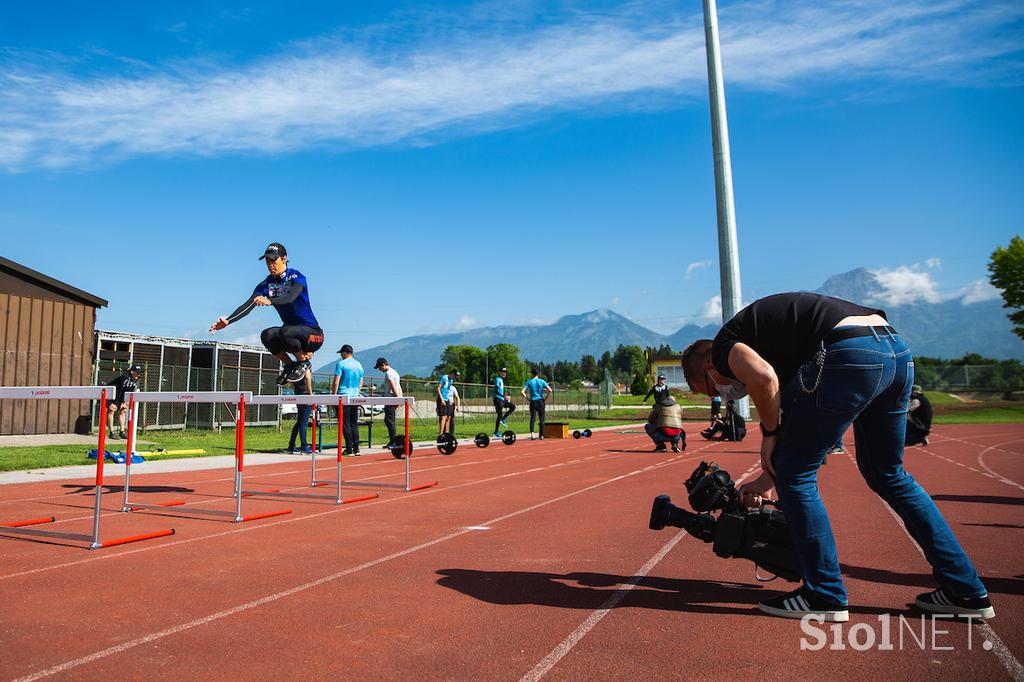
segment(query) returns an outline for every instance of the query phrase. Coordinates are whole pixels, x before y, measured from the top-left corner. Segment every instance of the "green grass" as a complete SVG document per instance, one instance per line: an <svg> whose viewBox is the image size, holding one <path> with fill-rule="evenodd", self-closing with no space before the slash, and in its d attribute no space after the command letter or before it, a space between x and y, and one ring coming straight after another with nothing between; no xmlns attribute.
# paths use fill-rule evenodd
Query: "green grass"
<svg viewBox="0 0 1024 682"><path fill-rule="evenodd" d="M983 408L939 414L934 415L933 424L970 424L993 423L1024 423L1024 406L1012 406L1008 407L999 407Z"/></svg>
<svg viewBox="0 0 1024 682"><path fill-rule="evenodd" d="M965 403L953 397L949 394L945 392L926 391L925 395L932 404L933 406L944 405L961 405Z"/></svg>
<svg viewBox="0 0 1024 682"><path fill-rule="evenodd" d="M161 448L168 450L182 450L203 449L206 455L177 455L159 458L168 459L234 454L234 429L226 429L221 432L197 430L152 431L140 435L139 452ZM0 448L0 471L11 471L96 463L87 457L87 451L96 447L88 444ZM287 447L293 421L284 421L280 430L273 427L248 427L245 434L247 453L279 452ZM547 420L568 422L570 430L635 423L646 420L646 410L634 415L633 411L615 412L610 419L572 419L553 414ZM494 417L474 417L465 419L460 416L456 420L456 434L460 437L472 437L479 432L492 433ZM433 440L437 434L436 422L416 419L412 424L410 432L414 441ZM374 446L385 444L387 433L382 420L376 419L373 430ZM528 434L528 416L524 419L509 419L509 427L521 437ZM332 425L323 429L323 440L329 445L337 444L337 428ZM107 446L108 451L124 451L124 441L120 441ZM404 432L404 423L399 419L396 425L400 434Z"/></svg>

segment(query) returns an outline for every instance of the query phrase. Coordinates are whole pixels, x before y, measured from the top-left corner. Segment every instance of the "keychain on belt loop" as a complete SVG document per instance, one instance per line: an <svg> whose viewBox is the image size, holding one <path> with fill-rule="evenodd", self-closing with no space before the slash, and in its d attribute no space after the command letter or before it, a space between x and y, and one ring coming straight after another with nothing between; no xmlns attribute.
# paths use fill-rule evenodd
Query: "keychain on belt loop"
<svg viewBox="0 0 1024 682"><path fill-rule="evenodd" d="M809 389L805 386L802 374L802 368L798 369L798 381L802 392L809 395L814 393L818 388L822 377L826 351L823 340L821 346L814 357L814 361L818 368L817 376L813 387Z"/></svg>

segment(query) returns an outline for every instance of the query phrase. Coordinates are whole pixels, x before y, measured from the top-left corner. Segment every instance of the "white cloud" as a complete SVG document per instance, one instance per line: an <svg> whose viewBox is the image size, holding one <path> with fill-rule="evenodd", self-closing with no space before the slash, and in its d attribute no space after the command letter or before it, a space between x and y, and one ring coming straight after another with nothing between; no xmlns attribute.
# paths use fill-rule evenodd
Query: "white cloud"
<svg viewBox="0 0 1024 682"><path fill-rule="evenodd" d="M881 269L871 271L880 287L879 291L871 297L868 303L892 306L896 306L919 302L938 303L942 300L931 274L920 270L920 266L916 264L912 266L901 266L895 269Z"/></svg>
<svg viewBox="0 0 1024 682"><path fill-rule="evenodd" d="M711 264L711 260L706 260L704 261L696 262L692 262L687 266L684 278L688 280L690 276L694 271L709 267Z"/></svg>
<svg viewBox="0 0 1024 682"><path fill-rule="evenodd" d="M936 257L926 259L925 264L927 268L933 269L941 267L941 259Z"/></svg>
<svg viewBox="0 0 1024 682"><path fill-rule="evenodd" d="M454 330L461 331L473 328L478 326L478 320L471 316L461 315L454 327Z"/></svg>
<svg viewBox="0 0 1024 682"><path fill-rule="evenodd" d="M711 322L722 322L722 300L720 295L715 295L703 303L698 314L699 321L704 324Z"/></svg>
<svg viewBox="0 0 1024 682"><path fill-rule="evenodd" d="M699 9L681 15L658 13L658 5L629 3L620 14L564 14L536 29L528 20L492 21L486 12L462 25L451 21L414 42L379 44L381 35L408 35L400 31L374 30L284 46L280 51L240 64L218 63L207 58L187 63L145 63L117 57L53 55L5 50L0 57L0 167L13 171L87 165L140 155L277 154L312 148L354 148L385 144L428 144L450 137L518 126L539 116L571 108L664 106L666 98L700 98L707 89L703 29ZM867 79L1009 87L1021 84L1019 28L1024 9L1019 0L911 0L904 2L829 0L798 2L747 0L721 9L723 56L730 85L753 90L791 89L813 79L847 83Z"/></svg>
<svg viewBox="0 0 1024 682"><path fill-rule="evenodd" d="M961 300L962 304L966 305L993 300L997 300L1001 298L1001 292L986 279L978 279L965 286L957 295Z"/></svg>

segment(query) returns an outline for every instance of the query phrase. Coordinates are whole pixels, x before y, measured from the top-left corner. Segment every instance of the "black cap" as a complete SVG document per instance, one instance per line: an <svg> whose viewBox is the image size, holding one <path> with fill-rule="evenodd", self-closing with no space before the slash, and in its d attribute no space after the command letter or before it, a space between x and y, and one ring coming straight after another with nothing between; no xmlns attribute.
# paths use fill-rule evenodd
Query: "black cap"
<svg viewBox="0 0 1024 682"><path fill-rule="evenodd" d="M352 346L348 344L344 344L337 352L338 353L350 353L350 354L354 352Z"/></svg>
<svg viewBox="0 0 1024 682"><path fill-rule="evenodd" d="M663 374L659 374L658 376L657 374L657 379L664 379L667 377Z"/></svg>
<svg viewBox="0 0 1024 682"><path fill-rule="evenodd" d="M374 367L375 369L379 369L385 364L389 364L385 357L379 357L376 361Z"/></svg>
<svg viewBox="0 0 1024 682"><path fill-rule="evenodd" d="M263 260L268 258L275 261L278 257L287 256L287 250L283 245L277 242L269 244L266 248L265 253L257 260Z"/></svg>
<svg viewBox="0 0 1024 682"><path fill-rule="evenodd" d="M137 364L133 364L129 366L128 371L131 372L137 372L141 373L143 368L139 365Z"/></svg>
<svg viewBox="0 0 1024 682"><path fill-rule="evenodd" d="M508 371L506 367L502 367L498 370L500 374L502 372L507 373L507 371Z"/></svg>
<svg viewBox="0 0 1024 682"><path fill-rule="evenodd" d="M457 369L452 369L450 373L451 375L456 376L461 376L461 374L459 370Z"/></svg>

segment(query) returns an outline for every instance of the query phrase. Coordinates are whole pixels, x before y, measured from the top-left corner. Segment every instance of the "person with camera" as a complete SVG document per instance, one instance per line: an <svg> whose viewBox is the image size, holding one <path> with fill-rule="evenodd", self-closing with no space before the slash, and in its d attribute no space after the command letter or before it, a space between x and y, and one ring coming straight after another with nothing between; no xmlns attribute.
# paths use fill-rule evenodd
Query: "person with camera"
<svg viewBox="0 0 1024 682"><path fill-rule="evenodd" d="M908 407L905 445L929 444L928 435L930 434L933 416L933 409L929 399L925 396L921 386L915 384L912 388Z"/></svg>
<svg viewBox="0 0 1024 682"><path fill-rule="evenodd" d="M655 444L654 452L667 452L667 445L671 444L672 452L679 452L686 447L685 436L682 419L682 409L673 398L666 393L656 402L648 416L648 421L645 425L645 430Z"/></svg>
<svg viewBox="0 0 1024 682"><path fill-rule="evenodd" d="M804 582L798 590L759 603L761 611L790 619L813 615L834 623L848 620L848 601L829 519L818 492L817 472L826 453L852 423L854 430L858 468L868 485L897 513L931 565L939 587L916 597L917 607L940 614L989 618L995 615L987 593L975 569L931 498L903 467L906 415L913 378L913 361L908 345L888 323L884 311L814 293L783 293L756 300L728 321L713 339L698 340L684 351L681 367L692 390L729 400L749 394L758 410L762 435L760 477L739 488L745 504L754 506L774 487L790 527Z"/></svg>

